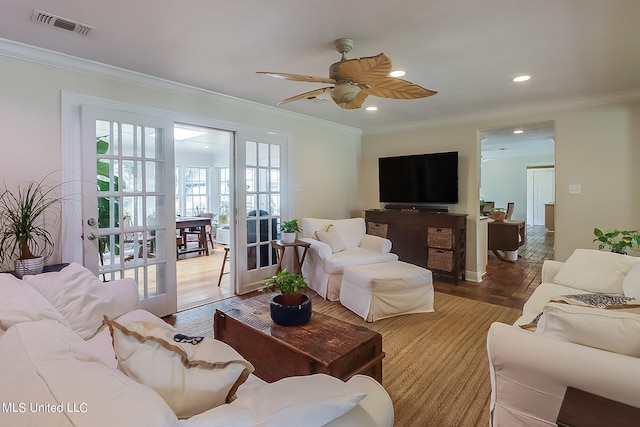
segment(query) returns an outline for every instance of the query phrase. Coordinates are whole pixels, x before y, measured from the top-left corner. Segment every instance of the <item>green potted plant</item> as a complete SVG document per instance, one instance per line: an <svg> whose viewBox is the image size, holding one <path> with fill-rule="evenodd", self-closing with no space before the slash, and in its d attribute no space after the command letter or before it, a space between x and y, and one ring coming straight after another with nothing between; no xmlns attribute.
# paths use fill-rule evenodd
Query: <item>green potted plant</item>
<svg viewBox="0 0 640 427"><path fill-rule="evenodd" d="M56 192L57 186L49 186L45 183L46 177L42 181L20 184L14 193L5 187L0 196L0 259L4 263L10 259L14 259L14 267L17 275L21 277L26 274L36 274L41 272L44 266L44 260L53 254L54 244L50 231L46 227L53 220L58 220L61 216L60 204L62 199ZM45 213L53 211L49 218L45 218Z"/></svg>
<svg viewBox="0 0 640 427"><path fill-rule="evenodd" d="M275 275L265 280L261 289L262 292L280 292L270 299L270 307L271 317L274 322L280 325L287 326L293 326L303 324L309 321L311 314L311 298L302 292L306 287L306 283L302 275L291 273L285 268Z"/></svg>
<svg viewBox="0 0 640 427"><path fill-rule="evenodd" d="M283 221L280 226L280 230L282 231L281 237L282 243L291 243L295 242L296 238L296 233L301 231L301 230L296 219L288 221Z"/></svg>
<svg viewBox="0 0 640 427"><path fill-rule="evenodd" d="M598 242L598 249L601 250L607 248L612 252L623 254L627 254L627 248L631 248L631 249L640 247L640 232L636 230L621 230L617 229L605 231L604 232L598 228L594 228L594 233L595 237L593 241Z"/></svg>

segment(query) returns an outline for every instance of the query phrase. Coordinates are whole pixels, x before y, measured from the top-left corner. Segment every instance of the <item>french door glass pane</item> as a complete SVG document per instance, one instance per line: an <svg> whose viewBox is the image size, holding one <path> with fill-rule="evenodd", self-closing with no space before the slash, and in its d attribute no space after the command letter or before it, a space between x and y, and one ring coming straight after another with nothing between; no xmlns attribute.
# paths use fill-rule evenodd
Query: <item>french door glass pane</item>
<svg viewBox="0 0 640 427"><path fill-rule="evenodd" d="M279 181L280 173L280 147L275 144L260 142L246 141L246 164L245 173L247 221L247 267L249 271L274 265L277 261L275 253L269 242L279 237L278 227L280 222L280 185Z"/></svg>
<svg viewBox="0 0 640 427"><path fill-rule="evenodd" d="M146 298L166 291L165 278L166 266L164 218L157 218L164 209L164 195L158 192L162 190L164 162L160 139L160 130L135 124L115 121L96 120L97 197L99 274L107 281L130 276L137 281L141 297Z"/></svg>

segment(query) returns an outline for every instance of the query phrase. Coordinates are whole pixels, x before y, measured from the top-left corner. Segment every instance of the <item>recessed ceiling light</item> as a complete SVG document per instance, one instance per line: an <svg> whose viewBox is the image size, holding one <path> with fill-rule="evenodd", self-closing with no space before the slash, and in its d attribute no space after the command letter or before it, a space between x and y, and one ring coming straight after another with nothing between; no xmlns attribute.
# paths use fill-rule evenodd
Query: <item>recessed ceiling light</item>
<svg viewBox="0 0 640 427"><path fill-rule="evenodd" d="M517 83L522 82L529 81L527 80L531 79L531 76L527 75L521 75L513 78L512 81Z"/></svg>
<svg viewBox="0 0 640 427"><path fill-rule="evenodd" d="M378 109L378 107L372 106L368 106L370 107L366 107L366 111L377 111Z"/></svg>
<svg viewBox="0 0 640 427"><path fill-rule="evenodd" d="M404 71L400 70L396 70L389 73L390 78L391 77L401 77L405 75L407 73Z"/></svg>
<svg viewBox="0 0 640 427"><path fill-rule="evenodd" d="M520 129L516 129L518 130L514 130L513 133L516 134L520 134L524 133L524 131Z"/></svg>

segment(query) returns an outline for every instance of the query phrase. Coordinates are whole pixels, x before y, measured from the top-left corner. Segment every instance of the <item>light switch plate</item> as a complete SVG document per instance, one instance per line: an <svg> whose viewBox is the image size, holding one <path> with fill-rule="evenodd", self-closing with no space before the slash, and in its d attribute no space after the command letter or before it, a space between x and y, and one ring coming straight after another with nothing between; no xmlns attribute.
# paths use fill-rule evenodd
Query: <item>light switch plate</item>
<svg viewBox="0 0 640 427"><path fill-rule="evenodd" d="M581 194L581 185L577 184L571 184L573 185L569 185L569 194Z"/></svg>

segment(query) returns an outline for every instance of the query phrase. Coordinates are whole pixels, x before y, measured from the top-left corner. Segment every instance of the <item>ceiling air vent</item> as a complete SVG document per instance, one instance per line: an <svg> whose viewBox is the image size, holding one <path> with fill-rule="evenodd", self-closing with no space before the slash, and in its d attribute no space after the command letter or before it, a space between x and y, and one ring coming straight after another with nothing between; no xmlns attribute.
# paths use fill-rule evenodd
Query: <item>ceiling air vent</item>
<svg viewBox="0 0 640 427"><path fill-rule="evenodd" d="M34 10L33 11L31 19L32 21L50 26L60 28L69 31L78 33L87 36L93 27L83 24L42 11Z"/></svg>

